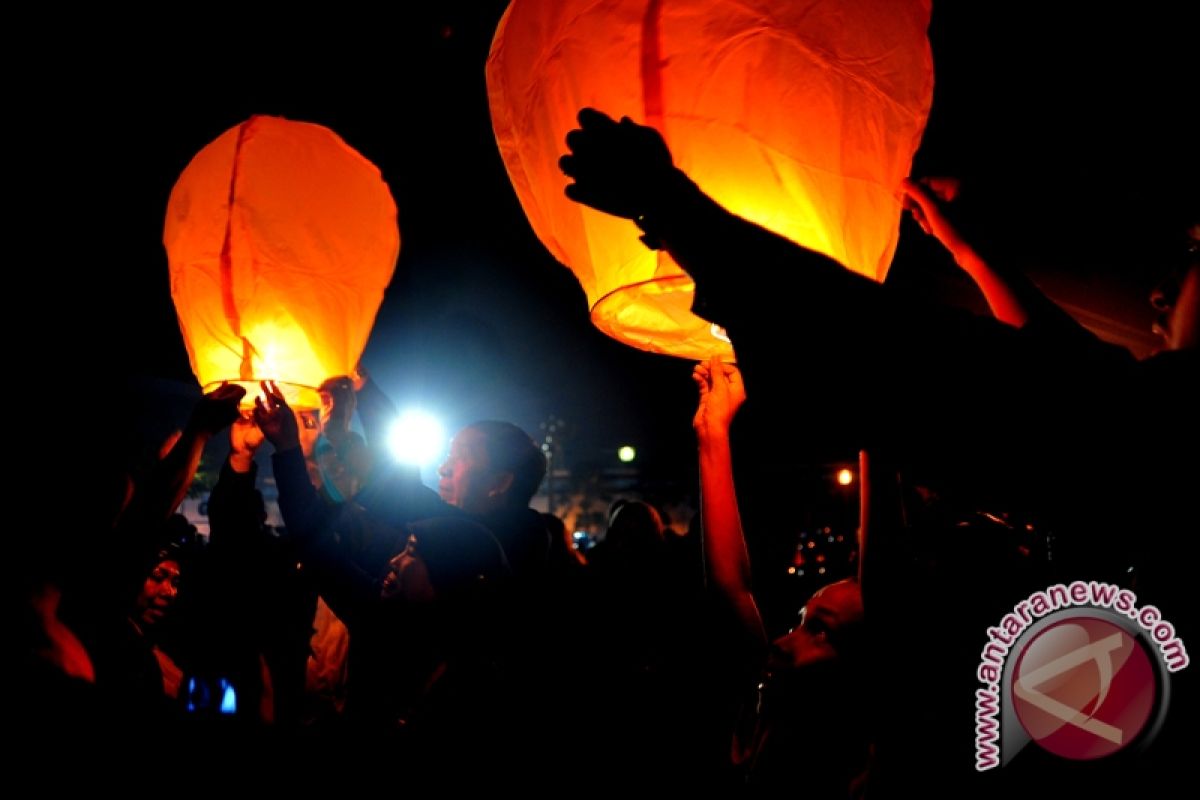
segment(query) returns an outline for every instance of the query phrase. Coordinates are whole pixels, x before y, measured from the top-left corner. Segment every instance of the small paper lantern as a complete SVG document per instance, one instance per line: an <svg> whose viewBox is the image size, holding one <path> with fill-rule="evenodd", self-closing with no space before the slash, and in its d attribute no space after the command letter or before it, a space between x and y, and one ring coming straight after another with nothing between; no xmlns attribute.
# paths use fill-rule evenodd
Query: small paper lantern
<svg viewBox="0 0 1200 800"><path fill-rule="evenodd" d="M512 0L496 31L486 69L493 126L504 163L535 233L557 259L572 269L586 292L594 324L612 337L642 349L698 359L717 353L729 356L729 345L713 327L689 312L695 284L666 254L643 248L629 223L574 203L562 195L566 180L556 166L579 109L587 106L657 128L664 136L679 167L724 208L836 260L859 273L882 281L897 244L901 204L899 189L920 140L932 98L932 60L928 42L929 0L696 0L665 3L660 0ZM765 294L775 290L775 280L749 263L729 264Z"/></svg>
<svg viewBox="0 0 1200 800"><path fill-rule="evenodd" d="M183 171L169 198L164 234L169 263L172 295L194 373L206 392L225 381L247 384L249 399L256 395L259 380L277 380L294 408L318 408L316 387L329 377L350 374L358 363L399 254L396 205L377 168L330 130L319 125L257 115L226 132L200 151Z"/></svg>

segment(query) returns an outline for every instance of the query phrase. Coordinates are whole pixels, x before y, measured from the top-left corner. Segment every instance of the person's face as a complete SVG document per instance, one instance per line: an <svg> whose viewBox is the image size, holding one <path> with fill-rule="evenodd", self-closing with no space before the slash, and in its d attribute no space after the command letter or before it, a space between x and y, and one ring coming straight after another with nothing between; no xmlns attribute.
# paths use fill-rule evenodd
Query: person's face
<svg viewBox="0 0 1200 800"><path fill-rule="evenodd" d="M323 430L343 431L347 429L356 404L353 384L349 378L341 377L327 380L317 389L321 405L319 416L320 425Z"/></svg>
<svg viewBox="0 0 1200 800"><path fill-rule="evenodd" d="M140 624L147 627L152 627L161 621L175 601L178 593L180 577L180 570L178 562L171 560L164 560L154 567L146 579L136 602L135 615Z"/></svg>
<svg viewBox="0 0 1200 800"><path fill-rule="evenodd" d="M1180 350L1200 347L1200 262L1193 262L1181 272L1169 276L1151 295L1151 303L1160 312L1154 324L1154 331L1161 339L1164 350Z"/></svg>
<svg viewBox="0 0 1200 800"><path fill-rule="evenodd" d="M484 434L472 428L467 428L458 433L453 439L447 459L439 468L438 493L444 501L472 513L487 511L494 503L497 492L493 474L489 467L484 442Z"/></svg>
<svg viewBox="0 0 1200 800"><path fill-rule="evenodd" d="M825 587L815 593L802 610L799 624L788 633L773 642L768 664L769 668L775 670L797 669L837 659L840 637L850 626L862 621L862 597L856 583L840 582Z"/></svg>
<svg viewBox="0 0 1200 800"><path fill-rule="evenodd" d="M400 598L416 603L428 603L434 600L434 591L426 565L417 553L415 537L410 536L405 549L391 559L381 589L381 597L385 599Z"/></svg>

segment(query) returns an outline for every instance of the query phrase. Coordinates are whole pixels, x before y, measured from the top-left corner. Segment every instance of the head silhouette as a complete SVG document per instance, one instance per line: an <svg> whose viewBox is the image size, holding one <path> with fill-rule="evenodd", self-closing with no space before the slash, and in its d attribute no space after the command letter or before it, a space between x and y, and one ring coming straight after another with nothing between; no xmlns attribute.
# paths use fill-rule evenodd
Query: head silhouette
<svg viewBox="0 0 1200 800"><path fill-rule="evenodd" d="M525 508L545 476L546 461L542 452L527 434L513 424L499 421L481 421L465 427L454 437L448 457L439 469L439 493L443 500L470 513L486 513L503 508Z"/></svg>

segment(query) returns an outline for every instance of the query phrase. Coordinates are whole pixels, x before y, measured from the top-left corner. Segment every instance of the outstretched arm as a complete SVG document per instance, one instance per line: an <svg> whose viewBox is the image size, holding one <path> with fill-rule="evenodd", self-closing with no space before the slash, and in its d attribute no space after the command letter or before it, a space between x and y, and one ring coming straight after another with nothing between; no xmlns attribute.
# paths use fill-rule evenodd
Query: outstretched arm
<svg viewBox="0 0 1200 800"><path fill-rule="evenodd" d="M761 615L751 591L750 561L743 533L733 477L729 430L732 419L746 397L740 373L735 366L723 364L714 356L709 362L698 364L692 373L698 387L700 399L693 423L698 439L704 552L710 580L719 593L730 605L736 615L746 639L758 656L765 652L767 640Z"/></svg>
<svg viewBox="0 0 1200 800"><path fill-rule="evenodd" d="M347 625L354 625L364 611L370 609L378 598L378 587L374 579L354 564L334 538L334 527L358 523L353 504L342 503L332 506L325 503L309 480L300 444L298 425L292 410L274 383L263 382L263 396L255 399L254 421L276 450L272 460L279 496L279 505L288 536L296 545L317 589Z"/></svg>
<svg viewBox="0 0 1200 800"><path fill-rule="evenodd" d="M847 306L880 289L877 284L850 271L833 260L728 212L705 194L673 164L671 155L658 131L623 118L618 122L595 109L583 109L578 116L580 128L569 133L566 140L570 152L559 160L561 170L575 181L564 190L569 198L604 212L633 220L644 232L642 239L650 248L664 249L697 281L697 294L707 293L709 303L716 304L728 290L735 290L749 258L756 272L803 280L803 291L789 299L798 314L804 312L794 304L809 305L816 309L827 308L830 292L846 293ZM717 313L728 313L729 308L713 309ZM728 320L711 319L728 327ZM705 307L696 310L707 317Z"/></svg>
<svg viewBox="0 0 1200 800"><path fill-rule="evenodd" d="M120 528L130 530L155 530L172 514L182 501L194 477L206 444L217 433L239 417L238 405L246 390L234 384L223 384L216 389L204 395L194 408L187 424L163 457L155 466L143 484L137 487L135 494L119 521Z"/></svg>
<svg viewBox="0 0 1200 800"><path fill-rule="evenodd" d="M209 497L208 510L211 544L222 553L233 552L232 560L240 557L249 562L250 558L244 554L261 547L260 539L263 533L263 509L261 497L255 487L256 474L255 453L264 440L263 434L250 416L246 415L238 418L230 428L231 452Z"/></svg>
<svg viewBox="0 0 1200 800"><path fill-rule="evenodd" d="M300 545L308 545L327 528L331 514L310 481L300 442L299 427L293 412L274 383L262 382L262 396L255 399L254 422L276 449L272 459L274 475L279 493L279 506L289 536Z"/></svg>
<svg viewBox="0 0 1200 800"><path fill-rule="evenodd" d="M674 166L669 152L657 131L623 118L619 123L597 111L586 108L579 113L580 128L567 135L568 154L560 159L560 169L575 181L564 189L569 198L604 212L633 220L644 231L643 241L650 247L665 249L695 281L694 313L725 328L737 350L740 366L752 391L772 379L774 359L784 343L777 320L787 320L788 347L816 355L837 348L847 355L829 360L843 368L866 351L861 345L879 340L872 333L887 325L884 287L847 269L826 256L796 244L722 208ZM769 276L767 292L750 275ZM781 397L783 392L764 391L765 398Z"/></svg>
<svg viewBox="0 0 1200 800"><path fill-rule="evenodd" d="M580 128L569 133L560 167L574 182L566 187L566 196L602 211L636 221L648 246L665 248L696 281L695 313L726 328L751 391L761 391L766 404L782 404L788 393L788 372L778 365L798 356L805 371L839 388L837 404L826 404L831 423L814 432L815 440L842 446L910 445L919 440L930 458L966 460L986 472L1005 459L1012 468L1025 465L1044 443L1047 420L1071 424L1092 380L1111 371L1115 355L1079 327L1028 325L1021 329L898 291L856 274L823 255L780 237L723 209L676 168L662 138L655 130L585 108L579 115ZM981 436L998 443L985 465L969 445ZM906 387L881 395L881 387Z"/></svg>
<svg viewBox="0 0 1200 800"><path fill-rule="evenodd" d="M903 182L906 207L923 230L934 237L946 248L960 268L977 284L995 318L1016 327L1022 327L1031 321L1081 328L1076 322L1051 300L1022 272L985 259L951 220L946 206L958 195L958 181L948 178L925 178L916 181L908 179Z"/></svg>

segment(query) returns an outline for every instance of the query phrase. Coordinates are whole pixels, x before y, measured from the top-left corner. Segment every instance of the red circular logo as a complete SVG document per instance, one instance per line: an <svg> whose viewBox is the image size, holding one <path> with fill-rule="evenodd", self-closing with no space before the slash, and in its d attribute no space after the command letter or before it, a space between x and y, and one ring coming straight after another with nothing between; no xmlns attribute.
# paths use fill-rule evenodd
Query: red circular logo
<svg viewBox="0 0 1200 800"><path fill-rule="evenodd" d="M1096 759L1115 753L1134 741L1147 723L1155 706L1156 688L1154 670L1144 647L1121 626L1094 617L1072 617L1051 625L1033 637L1022 650L1012 675L1012 700L1018 719L1031 738L1049 752L1072 760Z"/></svg>

